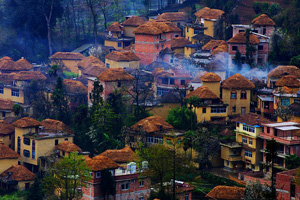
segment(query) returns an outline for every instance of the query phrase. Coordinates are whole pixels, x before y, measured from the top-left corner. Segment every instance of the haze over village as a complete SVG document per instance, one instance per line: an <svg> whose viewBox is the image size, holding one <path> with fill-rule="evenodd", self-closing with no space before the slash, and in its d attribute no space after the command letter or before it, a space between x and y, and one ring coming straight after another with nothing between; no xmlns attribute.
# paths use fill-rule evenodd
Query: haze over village
<svg viewBox="0 0 300 200"><path fill-rule="evenodd" d="M90 0L0 0L0 194L0 200L174 200L300 200L300 0Z"/></svg>

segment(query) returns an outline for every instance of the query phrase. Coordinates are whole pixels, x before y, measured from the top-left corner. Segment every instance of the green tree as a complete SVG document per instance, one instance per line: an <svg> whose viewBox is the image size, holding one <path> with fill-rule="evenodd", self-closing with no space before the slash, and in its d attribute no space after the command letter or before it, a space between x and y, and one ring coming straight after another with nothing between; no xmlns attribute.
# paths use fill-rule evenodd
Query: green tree
<svg viewBox="0 0 300 200"><path fill-rule="evenodd" d="M291 155L286 156L285 160L285 164L288 169L294 169L299 167L300 165L300 157L295 154L291 154Z"/></svg>
<svg viewBox="0 0 300 200"><path fill-rule="evenodd" d="M263 185L258 181L254 182L249 182L247 183L245 193L244 200L268 200L270 195L271 191L270 187L266 185Z"/></svg>
<svg viewBox="0 0 300 200"><path fill-rule="evenodd" d="M22 117L24 114L24 108L19 104L14 104L13 107L12 111L13 111L15 116L18 117Z"/></svg>
<svg viewBox="0 0 300 200"><path fill-rule="evenodd" d="M116 191L116 185L115 180L111 174L112 173L108 170L103 170L101 173L101 178L100 187L102 192L104 196L104 200L108 199L108 196L111 195L115 195Z"/></svg>
<svg viewBox="0 0 300 200"><path fill-rule="evenodd" d="M89 172L90 170L86 164L84 157L82 155L78 155L75 151L74 153L70 153L69 157L64 157L54 164L53 168L49 172L48 176L43 179L44 190L47 196L45 197L50 198L59 194L59 198L63 200L68 200L79 199L82 195L82 191L77 189L79 188L86 187L86 182L90 180Z"/></svg>
<svg viewBox="0 0 300 200"><path fill-rule="evenodd" d="M300 55L292 57L289 64L292 65L294 65L298 67L299 69L300 67Z"/></svg>
<svg viewBox="0 0 300 200"><path fill-rule="evenodd" d="M29 192L27 196L26 197L27 200L39 200L44 199L45 193L44 195L43 186L40 180L36 177L34 182L32 186L29 188L28 192Z"/></svg>
<svg viewBox="0 0 300 200"><path fill-rule="evenodd" d="M175 129L184 130L193 130L196 128L197 122L197 117L195 112L185 106L178 108L174 108L170 110L166 121L172 125Z"/></svg>

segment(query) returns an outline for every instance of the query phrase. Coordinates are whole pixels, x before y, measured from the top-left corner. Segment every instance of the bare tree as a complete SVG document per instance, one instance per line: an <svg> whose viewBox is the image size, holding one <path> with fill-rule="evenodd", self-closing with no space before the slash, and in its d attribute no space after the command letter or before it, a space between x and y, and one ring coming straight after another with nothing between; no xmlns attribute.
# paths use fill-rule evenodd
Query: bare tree
<svg viewBox="0 0 300 200"><path fill-rule="evenodd" d="M107 15L109 3L109 0L100 0L100 9L102 13L104 20L104 24L106 30L107 28Z"/></svg>
<svg viewBox="0 0 300 200"><path fill-rule="evenodd" d="M96 8L97 10L97 5L99 5L99 0L86 0L86 3L88 7L90 10L92 16L93 22L93 27L94 43L96 44L98 43L97 38L97 22L98 22L97 20L98 16L97 12ZM102 4L101 2L107 0L100 0L101 5Z"/></svg>
<svg viewBox="0 0 300 200"><path fill-rule="evenodd" d="M43 14L45 18L47 25L48 44L49 51L49 55L50 57L53 53L52 47L51 32L51 22L53 10L54 2L54 0L50 0L50 7L48 11L47 9L48 4L47 4L49 1L45 0L43 0L41 3L42 11L43 9Z"/></svg>

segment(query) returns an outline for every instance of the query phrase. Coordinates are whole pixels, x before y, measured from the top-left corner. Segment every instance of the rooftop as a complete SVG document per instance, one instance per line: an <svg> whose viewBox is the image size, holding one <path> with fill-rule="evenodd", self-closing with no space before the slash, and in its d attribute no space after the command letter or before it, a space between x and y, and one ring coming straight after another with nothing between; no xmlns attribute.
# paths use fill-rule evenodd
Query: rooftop
<svg viewBox="0 0 300 200"><path fill-rule="evenodd" d="M108 55L107 54L105 58L111 60L119 62L127 62L134 61L138 61L141 59L132 51L121 51L123 52L116 51L112 51L114 52L110 52Z"/></svg>
<svg viewBox="0 0 300 200"><path fill-rule="evenodd" d="M247 39L246 36L245 32L239 32L241 33L237 33L235 36L228 40L228 43L245 44L246 44ZM259 44L260 42L258 38L254 34L250 33L249 36L249 43L252 44Z"/></svg>
<svg viewBox="0 0 300 200"><path fill-rule="evenodd" d="M26 60L25 58L22 58L18 60L17 59L16 64L21 68L23 69L21 70L29 70L33 69L33 65Z"/></svg>
<svg viewBox="0 0 300 200"><path fill-rule="evenodd" d="M211 40L202 47L202 50L211 50L215 49L220 46L222 45L226 45L226 46L228 45L227 42L226 42L223 40L215 40L213 39Z"/></svg>
<svg viewBox="0 0 300 200"><path fill-rule="evenodd" d="M142 17L137 16L133 16L129 18L122 23L122 25L129 26L136 26L136 27L145 23L144 19L140 18Z"/></svg>
<svg viewBox="0 0 300 200"><path fill-rule="evenodd" d="M134 77L127 72L122 68L108 68L98 76L98 79L101 81L109 82L122 81L133 81L134 79Z"/></svg>
<svg viewBox="0 0 300 200"><path fill-rule="evenodd" d="M193 43L191 42L187 39L184 37L176 37L172 39L171 42L171 46L172 50L174 48L182 48L186 45L191 44Z"/></svg>
<svg viewBox="0 0 300 200"><path fill-rule="evenodd" d="M14 102L8 99L4 99L0 98L0 110L12 110L13 108Z"/></svg>
<svg viewBox="0 0 300 200"><path fill-rule="evenodd" d="M21 72L14 73L12 76L13 79L16 80L20 81L37 80L45 80L47 79L46 76L45 76L39 71L19 71Z"/></svg>
<svg viewBox="0 0 300 200"><path fill-rule="evenodd" d="M1 172L0 176L2 179L18 181L33 181L35 179L35 175L25 167L20 165L13 165L2 173Z"/></svg>
<svg viewBox="0 0 300 200"><path fill-rule="evenodd" d="M79 147L75 144L69 141L65 141L60 143L56 146L56 149L66 152L82 152L81 148Z"/></svg>
<svg viewBox="0 0 300 200"><path fill-rule="evenodd" d="M81 67L86 69L87 68L95 65L100 66L106 67L105 66L105 65L99 58L92 56L88 56L90 57L86 57L82 59L82 60L78 62L78 67Z"/></svg>
<svg viewBox="0 0 300 200"><path fill-rule="evenodd" d="M7 146L3 143L0 142L0 159L16 159L20 157L19 154L18 154L13 150Z"/></svg>
<svg viewBox="0 0 300 200"><path fill-rule="evenodd" d="M271 78L280 78L287 75L292 75L296 77L298 79L300 79L300 70L299 68L295 66L281 65L275 68L271 71L269 72L268 77Z"/></svg>
<svg viewBox="0 0 300 200"><path fill-rule="evenodd" d="M276 26L276 23L270 18L265 14L262 14L260 15L254 19L253 19L251 23L254 25L263 26Z"/></svg>
<svg viewBox="0 0 300 200"><path fill-rule="evenodd" d="M202 8L203 9L197 11L194 15L198 18L211 19L218 19L222 17L222 16L225 12L221 10L217 9L210 9L209 7L206 7Z"/></svg>
<svg viewBox="0 0 300 200"><path fill-rule="evenodd" d="M71 94L75 94L79 95L80 94L85 94L85 96L88 92L86 91L88 90L86 86L84 86L82 82L70 79L64 79L63 82L64 85L67 93Z"/></svg>
<svg viewBox="0 0 300 200"><path fill-rule="evenodd" d="M136 131L142 130L148 133L160 132L170 130L174 129L173 128L173 126L168 123L162 118L159 116L151 116L141 120L135 124L131 126L132 129Z"/></svg>
<svg viewBox="0 0 300 200"><path fill-rule="evenodd" d="M243 199L245 191L245 188L240 187L226 186L221 186L221 185L213 188L205 197L220 200L239 200Z"/></svg>
<svg viewBox="0 0 300 200"><path fill-rule="evenodd" d="M32 118L28 117L24 117L16 121L11 125L13 125L17 127L22 128L36 127L40 126L40 122L39 122L36 120Z"/></svg>
<svg viewBox="0 0 300 200"><path fill-rule="evenodd" d="M282 122L278 123L272 123L264 124L264 126L271 127L278 127L291 126L300 125L299 123L293 122Z"/></svg>
<svg viewBox="0 0 300 200"><path fill-rule="evenodd" d="M200 87L188 94L187 94L185 98L187 99L191 97L195 96L201 99L219 99L219 97L207 87L206 86L202 86Z"/></svg>
<svg viewBox="0 0 300 200"><path fill-rule="evenodd" d="M237 73L223 81L222 84L222 88L229 89L251 89L255 88L255 85L253 83L243 76L241 74Z"/></svg>
<svg viewBox="0 0 300 200"><path fill-rule="evenodd" d="M71 134L73 134L73 131L66 125L62 122L58 120L50 119L46 119L40 122L41 126L43 126L45 130L51 130L55 132L63 132Z"/></svg>
<svg viewBox="0 0 300 200"><path fill-rule="evenodd" d="M54 59L69 60L80 60L84 59L84 57L81 53L67 52L57 52L51 56L50 59Z"/></svg>
<svg viewBox="0 0 300 200"><path fill-rule="evenodd" d="M147 23L141 25L134 30L134 33L137 34L141 34L156 35L164 33L173 32L181 32L181 30L171 22L159 22L153 20L146 22Z"/></svg>
<svg viewBox="0 0 300 200"><path fill-rule="evenodd" d="M271 95L258 95L258 98L262 100L262 101L266 101L273 102L273 96Z"/></svg>
<svg viewBox="0 0 300 200"><path fill-rule="evenodd" d="M163 13L156 18L157 21L163 20L170 21L184 21L188 20L188 15L184 12L165 12L167 13Z"/></svg>
<svg viewBox="0 0 300 200"><path fill-rule="evenodd" d="M104 67L96 65L94 65L89 67L85 69L84 69L82 73L85 75L89 76L96 77L106 70L107 69L104 65Z"/></svg>
<svg viewBox="0 0 300 200"><path fill-rule="evenodd" d="M86 162L87 166L93 171L101 171L107 169L115 169L119 167L119 165L115 162L108 158L104 156L99 155L97 156L96 156L91 159L87 159Z"/></svg>
<svg viewBox="0 0 300 200"><path fill-rule="evenodd" d="M216 74L212 73L213 72L209 72L205 74L206 75L201 76L201 81L204 82L219 82L221 81L221 77Z"/></svg>
<svg viewBox="0 0 300 200"><path fill-rule="evenodd" d="M244 123L248 125L253 125L251 126L257 125L261 126L261 125L266 123L270 123L272 122L268 119L263 117L263 116L253 113L247 113L249 114L242 115L238 117L233 119L232 121L240 123Z"/></svg>
<svg viewBox="0 0 300 200"><path fill-rule="evenodd" d="M125 163L132 162L136 159L134 158L135 154L134 151L129 147L124 147L123 149L115 150L107 150L100 154L100 156L104 156L108 158L117 163Z"/></svg>
<svg viewBox="0 0 300 200"><path fill-rule="evenodd" d="M275 86L284 87L284 86L291 87L298 87L299 89L300 85L300 82L295 76L291 75L287 75L282 77L275 83Z"/></svg>
<svg viewBox="0 0 300 200"><path fill-rule="evenodd" d="M0 120L0 135L8 135L14 133L15 129L15 127L7 122L3 120Z"/></svg>
<svg viewBox="0 0 300 200"><path fill-rule="evenodd" d="M115 22L111 24L106 30L106 31L117 32L121 32L123 28L121 24L119 22Z"/></svg>

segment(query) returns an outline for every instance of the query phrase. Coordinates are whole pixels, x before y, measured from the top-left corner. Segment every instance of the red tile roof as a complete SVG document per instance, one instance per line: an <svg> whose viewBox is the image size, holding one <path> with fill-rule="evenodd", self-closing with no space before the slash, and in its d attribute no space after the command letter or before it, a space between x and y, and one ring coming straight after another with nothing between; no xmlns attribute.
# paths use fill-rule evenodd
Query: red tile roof
<svg viewBox="0 0 300 200"><path fill-rule="evenodd" d="M115 162L108 158L104 156L99 155L97 156L96 156L91 159L87 159L86 162L87 166L93 171L101 171L107 169L115 169L119 167L119 165Z"/></svg>
<svg viewBox="0 0 300 200"><path fill-rule="evenodd" d="M270 18L265 14L262 14L260 15L254 19L253 19L251 23L255 25L262 26L276 26L276 23Z"/></svg>
<svg viewBox="0 0 300 200"><path fill-rule="evenodd" d="M241 74L237 73L223 81L222 84L222 88L229 89L251 89L255 88L255 85L253 83L243 76Z"/></svg>
<svg viewBox="0 0 300 200"><path fill-rule="evenodd" d="M40 122L41 126L43 126L45 130L51 130L55 132L58 132L59 131L71 134L73 134L73 132L67 125L62 122L58 120L50 119L46 119Z"/></svg>
<svg viewBox="0 0 300 200"><path fill-rule="evenodd" d="M20 182L21 181L33 181L35 179L35 175L25 167L20 165L13 165L2 173L1 172L0 177L2 177L2 179L9 176L10 179L13 180Z"/></svg>
<svg viewBox="0 0 300 200"><path fill-rule="evenodd" d="M121 32L123 28L122 27L120 23L119 22L115 22L111 24L106 30L106 31L117 32Z"/></svg>
<svg viewBox="0 0 300 200"><path fill-rule="evenodd" d="M166 12L168 13L163 13L156 18L157 21L163 20L170 21L184 21L188 20L188 15L184 12Z"/></svg>
<svg viewBox="0 0 300 200"><path fill-rule="evenodd" d="M132 129L136 131L142 130L148 133L160 132L168 130L172 130L173 128L173 126L168 123L162 118L159 116L151 116L141 120L135 124L131 126Z"/></svg>
<svg viewBox="0 0 300 200"><path fill-rule="evenodd" d="M36 120L32 118L28 117L24 117L16 121L11 125L13 125L20 128L24 128L35 127L40 126L40 122L39 122Z"/></svg>
<svg viewBox="0 0 300 200"><path fill-rule="evenodd" d="M268 77L271 78L280 78L286 75L292 75L296 77L298 79L300 79L300 70L299 68L295 66L281 65L277 67L273 69L273 70L269 72Z"/></svg>
<svg viewBox="0 0 300 200"><path fill-rule="evenodd" d="M50 59L54 59L69 60L81 60L85 58L81 53L65 52L57 52L51 56Z"/></svg>
<svg viewBox="0 0 300 200"><path fill-rule="evenodd" d="M162 33L175 32L181 32L181 30L171 22L159 22L152 20L145 23L146 24L141 25L134 30L134 33L136 34L140 34L157 35Z"/></svg>
<svg viewBox="0 0 300 200"><path fill-rule="evenodd" d="M111 68L107 69L98 76L98 79L101 81L109 82L122 81L130 81L134 80L134 77L132 76L122 68Z"/></svg>
<svg viewBox="0 0 300 200"><path fill-rule="evenodd" d="M298 87L299 89L300 85L300 82L295 76L291 75L287 75L282 77L275 83L275 86L284 87L282 86L293 87Z"/></svg>
<svg viewBox="0 0 300 200"><path fill-rule="evenodd" d="M22 71L15 73L10 73L14 75L12 76L14 80L22 81L33 80L45 80L47 79L45 75L44 75L39 71Z"/></svg>
<svg viewBox="0 0 300 200"><path fill-rule="evenodd" d="M187 99L191 97L195 96L201 99L219 99L219 97L207 87L206 86L202 86L200 87L188 94L187 94L185 98Z"/></svg>
<svg viewBox="0 0 300 200"><path fill-rule="evenodd" d="M77 94L78 96L78 94L87 95L88 91L87 87L83 85L83 83L79 81L68 79L64 79L63 82L64 85L67 93L73 94Z"/></svg>
<svg viewBox="0 0 300 200"><path fill-rule="evenodd" d="M92 56L88 56L90 57L86 57L82 59L82 60L78 62L78 67L87 68L92 66L96 64L97 65L105 67L105 65L99 58Z"/></svg>
<svg viewBox="0 0 300 200"><path fill-rule="evenodd" d="M192 44L192 42L191 42L187 39L184 37L176 37L172 39L171 42L171 47L172 49L177 48L184 48L184 46L188 44Z"/></svg>
<svg viewBox="0 0 300 200"><path fill-rule="evenodd" d="M0 110L12 110L14 103L14 102L8 99L4 99L0 98Z"/></svg>
<svg viewBox="0 0 300 200"><path fill-rule="evenodd" d="M121 51L123 52L116 51L112 51L114 52L110 52L108 55L107 54L105 58L111 60L119 62L127 62L134 61L138 61L141 59L132 51Z"/></svg>
<svg viewBox="0 0 300 200"><path fill-rule="evenodd" d="M129 147L124 147L123 149L117 150L107 150L100 154L102 156L104 156L112 160L117 163L126 163L131 162L135 160L135 154L133 150Z"/></svg>
<svg viewBox="0 0 300 200"><path fill-rule="evenodd" d="M13 150L7 146L3 143L0 142L0 159L16 159L20 157L19 154L18 154Z"/></svg>
<svg viewBox="0 0 300 200"><path fill-rule="evenodd" d="M23 70L29 70L33 69L33 65L26 60L27 59L22 58L18 60L17 59L16 64L19 65L22 69Z"/></svg>
<svg viewBox="0 0 300 200"><path fill-rule="evenodd" d="M235 36L228 40L228 43L241 44L246 44L246 36L245 32L241 32L235 35ZM259 44L260 42L256 35L250 33L249 36L249 43L252 44Z"/></svg>
<svg viewBox="0 0 300 200"><path fill-rule="evenodd" d="M55 148L62 151L70 153L71 152L82 152L81 148L79 147L75 144L69 141L65 141L60 143L55 147Z"/></svg>
<svg viewBox="0 0 300 200"><path fill-rule="evenodd" d="M0 135L6 135L13 134L15 130L15 127L7 122L3 120L0 120Z"/></svg>
<svg viewBox="0 0 300 200"><path fill-rule="evenodd" d="M212 19L218 19L222 17L222 16L225 12L221 10L215 9L211 9L208 7L204 7L203 9L199 10L194 14L197 18Z"/></svg>
<svg viewBox="0 0 300 200"><path fill-rule="evenodd" d="M261 125L267 123L271 123L273 122L268 119L263 117L263 116L253 113L247 113L249 114L242 115L231 120L234 122L244 123L248 125Z"/></svg>

